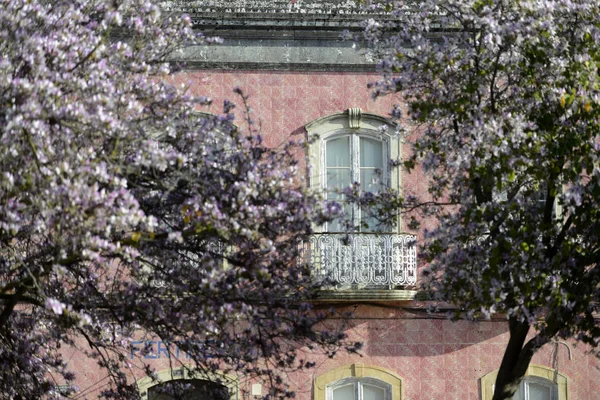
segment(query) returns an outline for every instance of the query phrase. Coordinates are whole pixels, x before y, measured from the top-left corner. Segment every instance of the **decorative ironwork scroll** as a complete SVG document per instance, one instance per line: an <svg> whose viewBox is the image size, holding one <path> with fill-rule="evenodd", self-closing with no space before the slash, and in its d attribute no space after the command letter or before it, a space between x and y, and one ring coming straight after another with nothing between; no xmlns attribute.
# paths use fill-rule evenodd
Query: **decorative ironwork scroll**
<svg viewBox="0 0 600 400"><path fill-rule="evenodd" d="M385 288L392 289L398 286L416 284L417 278L416 247L416 236L408 234L394 234L368 233L354 234L332 233L324 233L311 236L309 241L304 246L304 253L308 261L314 268L316 277L337 288Z"/></svg>

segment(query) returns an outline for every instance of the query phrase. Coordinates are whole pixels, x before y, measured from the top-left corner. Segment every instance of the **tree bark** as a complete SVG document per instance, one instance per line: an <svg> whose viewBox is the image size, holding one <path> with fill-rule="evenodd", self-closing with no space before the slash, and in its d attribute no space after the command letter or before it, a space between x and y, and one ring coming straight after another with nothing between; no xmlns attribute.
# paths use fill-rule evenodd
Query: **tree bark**
<svg viewBox="0 0 600 400"><path fill-rule="evenodd" d="M512 317L509 321L509 328L510 336L496 380L495 385L493 400L510 400L518 389L521 381L526 372L530 362L536 351L548 341L544 336L537 335L525 344L525 341L531 325L526 322L521 322Z"/></svg>

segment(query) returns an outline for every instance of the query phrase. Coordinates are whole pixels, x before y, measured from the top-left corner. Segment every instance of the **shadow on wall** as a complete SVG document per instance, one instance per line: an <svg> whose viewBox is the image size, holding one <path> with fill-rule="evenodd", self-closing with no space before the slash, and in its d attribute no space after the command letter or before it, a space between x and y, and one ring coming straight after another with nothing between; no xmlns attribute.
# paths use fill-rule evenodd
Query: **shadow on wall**
<svg viewBox="0 0 600 400"><path fill-rule="evenodd" d="M407 316L369 320L358 319L354 322L366 325L367 336L364 341L369 344L365 350L371 356L390 356L397 355L434 356L459 350L467 347L484 343L505 345L508 338L508 327L505 321L483 321L479 322L467 321L452 321L443 317L439 319L429 318L406 318Z"/></svg>
<svg viewBox="0 0 600 400"><path fill-rule="evenodd" d="M480 321L451 321L443 314L431 314L425 309L414 312L409 312L396 307L388 307L376 304L372 305L341 306L336 308L337 313L352 312L354 316L347 324L345 331L353 341L359 341L363 343L362 355L376 357L387 357L410 356L428 357L450 353L474 346L495 353L489 356L501 357L508 339L508 327L505 320Z"/></svg>

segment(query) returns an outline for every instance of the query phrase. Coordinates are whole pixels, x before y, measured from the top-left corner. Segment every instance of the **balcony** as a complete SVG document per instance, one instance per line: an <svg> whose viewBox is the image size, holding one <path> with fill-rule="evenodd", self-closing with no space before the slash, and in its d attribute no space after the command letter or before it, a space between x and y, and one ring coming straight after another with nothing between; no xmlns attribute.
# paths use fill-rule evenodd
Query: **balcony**
<svg viewBox="0 0 600 400"><path fill-rule="evenodd" d="M417 281L416 242L416 236L408 234L393 234L371 233L350 234L338 233L322 233L312 235L308 243L304 245L304 254L308 262L313 266L317 279L322 279L331 289L366 290L391 290L415 285Z"/></svg>

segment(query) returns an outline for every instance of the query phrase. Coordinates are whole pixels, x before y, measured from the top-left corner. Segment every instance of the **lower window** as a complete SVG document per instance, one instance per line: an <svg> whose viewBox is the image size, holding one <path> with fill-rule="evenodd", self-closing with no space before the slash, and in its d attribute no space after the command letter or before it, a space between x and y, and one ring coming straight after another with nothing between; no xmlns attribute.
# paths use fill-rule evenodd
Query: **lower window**
<svg viewBox="0 0 600 400"><path fill-rule="evenodd" d="M352 377L339 380L327 386L327 400L391 400L391 386L387 383L374 378L370 378L366 377L362 378L356 378Z"/></svg>
<svg viewBox="0 0 600 400"><path fill-rule="evenodd" d="M534 376L528 376L522 381L518 390L513 397L513 400L558 400L557 391L557 385L553 382L547 379Z"/></svg>
<svg viewBox="0 0 600 400"><path fill-rule="evenodd" d="M556 370L547 366L531 364L528 368L519 387L512 398L514 400L569 400L568 391L568 378ZM481 400L492 400L498 371L498 370L489 373L481 378Z"/></svg>
<svg viewBox="0 0 600 400"><path fill-rule="evenodd" d="M197 379L181 379L168 381L152 387L148 390L148 400L229 400L230 396L226 387L217 383L205 380Z"/></svg>

